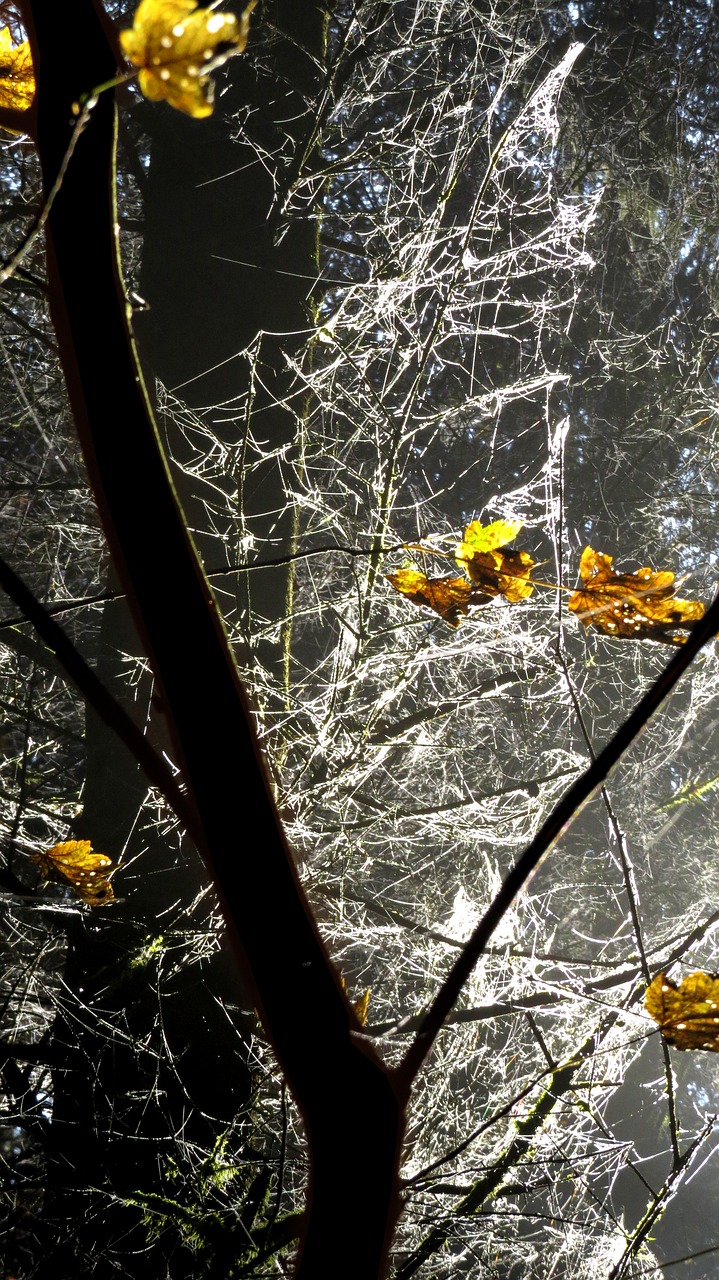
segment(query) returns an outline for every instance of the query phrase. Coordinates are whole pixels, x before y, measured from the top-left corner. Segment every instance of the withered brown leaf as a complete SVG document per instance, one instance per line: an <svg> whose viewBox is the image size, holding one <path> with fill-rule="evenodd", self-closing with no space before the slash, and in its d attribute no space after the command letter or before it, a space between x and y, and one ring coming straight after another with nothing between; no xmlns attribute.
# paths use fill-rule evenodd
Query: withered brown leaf
<svg viewBox="0 0 719 1280"><path fill-rule="evenodd" d="M581 585L568 600L568 609L575 613L585 627L593 627L610 636L631 639L662 639L677 644L683 643L686 637L672 633L675 628L689 628L704 615L704 606L701 602L678 599L674 595L674 574L667 571L655 571L649 567L642 567L633 573L619 574L612 570L613 557L585 547L580 562Z"/></svg>
<svg viewBox="0 0 719 1280"><path fill-rule="evenodd" d="M423 573L412 569L401 569L394 573L387 575L387 581L400 593L417 605L430 608L452 627L456 628L461 624L462 618L468 614L470 604L484 602L488 597L477 592L472 583L464 577L448 577L430 578Z"/></svg>
<svg viewBox="0 0 719 1280"><path fill-rule="evenodd" d="M703 1050L719 1052L719 977L699 971L684 978L679 987L661 971L652 981L645 994L645 1006L649 1014L659 1024L661 1032L668 1043L681 1050Z"/></svg>

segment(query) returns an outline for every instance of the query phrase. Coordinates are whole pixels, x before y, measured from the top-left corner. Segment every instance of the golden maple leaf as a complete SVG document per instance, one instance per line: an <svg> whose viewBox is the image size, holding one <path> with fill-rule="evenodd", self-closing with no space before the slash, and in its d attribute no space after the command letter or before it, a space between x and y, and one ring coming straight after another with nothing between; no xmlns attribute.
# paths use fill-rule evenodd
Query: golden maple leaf
<svg viewBox="0 0 719 1280"><path fill-rule="evenodd" d="M674 596L674 574L667 571L656 572L649 567L643 567L633 573L619 574L612 570L612 557L585 547L580 562L581 586L572 594L567 607L577 615L585 627L592 626L610 636L635 639L659 638L681 645L685 636L671 634L672 628L688 628L704 615L704 606L701 602L681 600Z"/></svg>
<svg viewBox="0 0 719 1280"><path fill-rule="evenodd" d="M678 987L662 971L653 980L645 993L645 1006L649 1014L659 1024L661 1032L668 1043L681 1050L704 1050L719 1052L719 978L700 971L687 976Z"/></svg>
<svg viewBox="0 0 719 1280"><path fill-rule="evenodd" d="M385 576L396 591L406 596L416 605L429 607L451 626L455 628L461 624L462 618L468 614L470 604L486 602L489 597L476 592L472 583L463 577L450 577L428 578L424 573L411 569L401 569L394 573Z"/></svg>
<svg viewBox="0 0 719 1280"><path fill-rule="evenodd" d="M367 987L361 997L353 1002L353 1009L361 1026L365 1026L366 1023L371 993L371 988Z"/></svg>
<svg viewBox="0 0 719 1280"><path fill-rule="evenodd" d="M13 45L10 29L6 26L0 29L0 107L26 111L32 104L35 93L35 81L31 53L28 41L24 41L17 45Z"/></svg>
<svg viewBox="0 0 719 1280"><path fill-rule="evenodd" d="M239 18L232 14L197 8L197 0L141 0L135 14L133 28L119 33L124 56L139 69L138 83L144 96L152 101L167 100L170 105L198 119L210 115L213 109L213 86L208 73L232 56L245 50L249 32L249 16L257 0L251 1Z"/></svg>
<svg viewBox="0 0 719 1280"><path fill-rule="evenodd" d="M483 527L479 521L472 521L465 530L463 539L456 551L456 561L468 574L475 586L488 596L500 595L510 602L516 602L533 594L534 586L529 577L535 562L527 552L499 550L517 535L523 526L521 521L497 521Z"/></svg>
<svg viewBox="0 0 719 1280"><path fill-rule="evenodd" d="M48 879L53 872L69 883L77 895L87 906L100 906L114 899L113 889L109 881L113 864L110 858L103 854L93 852L90 840L59 842L47 851L34 854L33 859L40 869L44 879Z"/></svg>
<svg viewBox="0 0 719 1280"><path fill-rule="evenodd" d="M361 1026L366 1024L367 1015L371 993L371 988L367 987L362 995L357 1000L350 1002ZM345 979L340 971L339 979L343 992L347 993L347 987Z"/></svg>

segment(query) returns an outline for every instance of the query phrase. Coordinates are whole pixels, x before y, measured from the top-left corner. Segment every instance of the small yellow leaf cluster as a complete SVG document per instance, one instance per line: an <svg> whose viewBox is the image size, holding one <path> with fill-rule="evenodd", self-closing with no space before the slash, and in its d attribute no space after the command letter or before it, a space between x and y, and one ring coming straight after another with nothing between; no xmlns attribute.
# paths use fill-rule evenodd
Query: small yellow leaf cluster
<svg viewBox="0 0 719 1280"><path fill-rule="evenodd" d="M26 111L32 104L35 93L35 80L29 43L26 41L14 46L10 30L7 26L0 29L0 107Z"/></svg>
<svg viewBox="0 0 719 1280"><path fill-rule="evenodd" d="M114 895L110 880L114 863L104 854L93 852L90 840L60 842L45 852L33 854L33 859L39 868L44 879L48 879L53 873L69 884L80 899L88 906L99 906L113 900Z"/></svg>
<svg viewBox="0 0 719 1280"><path fill-rule="evenodd" d="M479 521L472 521L465 530L463 539L456 550L455 561L468 576L430 578L420 571L406 568L386 576L393 588L406 596L416 605L429 607L451 626L457 628L468 613L470 606L485 604L494 597L501 596L512 604L527 597L535 590L529 576L535 563L528 553L501 549L523 528L522 522L497 521L483 527Z"/></svg>
<svg viewBox="0 0 719 1280"><path fill-rule="evenodd" d="M120 41L125 56L139 71L138 82L143 95L152 101L165 100L172 106L195 118L207 117L213 111L213 86L208 74L228 58L245 50L249 32L249 16L257 0L252 1L240 16L197 7L197 0L141 0L136 12L132 29L120 32Z"/></svg>
<svg viewBox="0 0 719 1280"><path fill-rule="evenodd" d="M668 1043L681 1050L704 1050L719 1052L719 978L700 971L687 976L678 987L662 971L653 980L645 993L645 1006L649 1014L659 1025L662 1035Z"/></svg>

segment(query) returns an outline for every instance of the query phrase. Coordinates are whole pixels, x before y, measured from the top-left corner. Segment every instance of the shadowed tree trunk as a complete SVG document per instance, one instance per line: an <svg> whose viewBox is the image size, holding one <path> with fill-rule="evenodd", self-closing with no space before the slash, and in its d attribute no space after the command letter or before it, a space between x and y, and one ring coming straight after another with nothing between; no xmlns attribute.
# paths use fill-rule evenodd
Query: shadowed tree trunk
<svg viewBox="0 0 719 1280"><path fill-rule="evenodd" d="M160 934L176 902L193 902L205 879L194 851L185 844L179 863L157 831L134 828L147 785L133 757L91 709L87 711L87 780L76 835L138 867L128 900L117 903L92 930L74 928L65 981L95 1012L81 1028L59 1016L53 1039L67 1063L55 1076L53 1138L60 1158L52 1161L55 1203L47 1215L88 1225L87 1247L108 1251L128 1230L127 1255L135 1238L139 1272L150 1262L138 1209L117 1202L98 1217L87 1215L87 1188L107 1186L118 1196L167 1193L166 1180L149 1132L170 1153L173 1133L183 1132L183 1141L211 1151L225 1124L247 1103L249 1080L242 1058L242 1028L225 1013L243 987L226 946L203 963L177 972L160 1005L156 979L161 948L148 958L140 978L128 968L133 956ZM275 449L291 443L296 418L285 405L292 382L285 353L304 339L312 274L316 267L316 226L313 216L292 223L282 236L275 210L282 197L252 142L233 140L227 114L248 106L260 142L276 157L279 177L314 129L325 16L318 5L297 14L292 5L273 4L267 63L256 69L234 62L230 85L213 120L202 122L144 104L138 109L149 132L151 161L146 186L142 287L151 309L139 316L145 358L168 388L199 376L182 390L183 398L199 407L250 394L251 363L243 353L261 331L261 377L254 388L251 424ZM273 459L263 467L250 488L238 493L261 555L268 545L290 546L293 513L286 501L280 462ZM98 673L119 700L127 704L125 655L142 652L124 599L107 603L101 628ZM284 615L290 580L287 568L252 575L252 598L243 605L272 619ZM133 1043L107 1045L106 1024L125 1022L135 1041L165 1052L160 1080L152 1053L140 1054ZM143 724L151 713L151 682L144 678L135 689L134 715ZM202 503L187 485L182 493L202 542ZM83 1244L79 1227L65 1245L65 1264L70 1274ZM191 1264L181 1251L170 1265L173 1276ZM73 1190L66 1184L69 1166L74 1167ZM218 553L208 536L208 557ZM99 1064L92 1080L89 1063Z"/></svg>

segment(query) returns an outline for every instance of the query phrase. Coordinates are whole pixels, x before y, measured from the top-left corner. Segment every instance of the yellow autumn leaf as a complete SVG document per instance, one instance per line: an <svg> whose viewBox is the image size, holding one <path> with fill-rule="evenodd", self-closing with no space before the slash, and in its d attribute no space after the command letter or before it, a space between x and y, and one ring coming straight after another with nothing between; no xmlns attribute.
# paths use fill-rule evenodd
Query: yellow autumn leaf
<svg viewBox="0 0 719 1280"><path fill-rule="evenodd" d="M35 93L35 83L31 53L28 40L14 46L10 30L7 26L0 29L0 107L26 111L32 104Z"/></svg>
<svg viewBox="0 0 719 1280"><path fill-rule="evenodd" d="M352 1002L352 1007L361 1025L365 1026L367 1015L371 993L371 988L368 987L358 999ZM339 978L343 992L347 993L347 985L343 975L340 971Z"/></svg>
<svg viewBox="0 0 719 1280"><path fill-rule="evenodd" d="M142 0L136 11L132 29L120 32L120 41L125 57L139 69L138 83L144 96L152 101L165 100L172 106L195 118L207 117L213 110L213 85L208 74L228 58L245 50L249 32L249 16L257 0L252 1L240 16L197 7L197 0Z"/></svg>
<svg viewBox="0 0 719 1280"><path fill-rule="evenodd" d="M467 573L475 586L488 596L501 595L512 604L533 594L534 586L530 579L530 574L535 562L528 553L514 550L507 551L499 550L515 537L524 525L522 521L497 521L483 527L479 521L472 521L466 528L463 539L456 551L456 561Z"/></svg>
<svg viewBox="0 0 719 1280"><path fill-rule="evenodd" d="M34 854L33 859L39 868L44 879L48 879L53 872L69 884L77 895L86 905L95 906L102 905L114 899L114 893L109 880L113 867L111 859L103 854L93 851L90 840L60 842L48 850Z"/></svg>
<svg viewBox="0 0 719 1280"><path fill-rule="evenodd" d="M371 992L371 988L367 987L361 997L353 1002L353 1009L361 1026L366 1024Z"/></svg>
<svg viewBox="0 0 719 1280"><path fill-rule="evenodd" d="M415 605L428 607L438 614L449 625L456 628L461 624L462 617L468 615L469 605L486 602L488 597L477 593L472 583L465 578L457 577L428 578L424 573L411 569L401 569L394 573L385 576L396 591L410 599Z"/></svg>
<svg viewBox="0 0 719 1280"><path fill-rule="evenodd" d="M523 521L495 521L486 526L482 526L481 522L475 520L470 523L465 530L463 539L456 552L458 562L462 563L476 554L494 551L512 541L521 530L523 526Z"/></svg>
<svg viewBox="0 0 719 1280"><path fill-rule="evenodd" d="M719 1052L719 978L700 971L687 976L678 987L662 971L653 980L645 993L645 1007L653 1019L659 1024L662 1035L668 1043L681 1050L704 1050Z"/></svg>
<svg viewBox="0 0 719 1280"><path fill-rule="evenodd" d="M674 595L674 574L669 571L655 571L646 565L633 573L619 574L612 569L613 557L586 547L582 554L579 571L583 583L569 598L568 608L577 615L585 627L593 627L610 636L634 639L663 639L680 645L686 638L672 633L673 629L689 627L704 615L704 606L701 602L678 599Z"/></svg>

